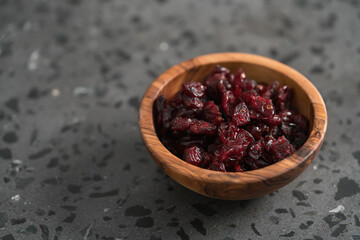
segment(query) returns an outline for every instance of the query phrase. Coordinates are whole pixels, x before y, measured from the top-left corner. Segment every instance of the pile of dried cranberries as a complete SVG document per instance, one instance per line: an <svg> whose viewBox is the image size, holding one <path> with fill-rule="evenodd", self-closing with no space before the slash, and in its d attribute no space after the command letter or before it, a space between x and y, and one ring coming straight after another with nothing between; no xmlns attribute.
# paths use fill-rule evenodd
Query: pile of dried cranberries
<svg viewBox="0 0 360 240"><path fill-rule="evenodd" d="M287 85L280 87L277 81L267 85L257 83L253 80L247 79L245 74L240 68L234 75L226 68L217 65L210 75L206 77L204 83L192 81L183 83L182 88L171 100L166 100L164 96L157 97L154 106L154 118L157 134L161 141L167 149L177 156L190 164L211 170L233 172L253 170L267 166L291 155L305 142L308 136L308 120L303 116L292 109L290 103L293 96L293 90Z"/></svg>

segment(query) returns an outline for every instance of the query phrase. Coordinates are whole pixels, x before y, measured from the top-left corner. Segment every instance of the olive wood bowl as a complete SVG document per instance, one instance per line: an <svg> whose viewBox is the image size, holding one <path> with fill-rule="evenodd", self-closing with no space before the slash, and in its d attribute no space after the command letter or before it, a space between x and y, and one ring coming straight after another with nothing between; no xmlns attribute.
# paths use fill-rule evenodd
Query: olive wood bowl
<svg viewBox="0 0 360 240"><path fill-rule="evenodd" d="M139 113L139 122L142 138L145 145L156 163L162 168L164 172L177 182L186 187L196 192L213 198L231 200L241 200L255 198L272 192L288 184L303 172L316 156L323 142L327 126L327 114L324 102L320 94L313 84L304 76L292 68L277 61L257 55L241 53L217 53L197 57L183 62L170 68L158 77L147 90L143 96ZM213 69L216 64L229 68L234 74L237 69L242 68L249 79L268 84L276 80L280 82L280 86L287 84L294 89L294 96L292 104L310 121L310 135L306 142L292 155L272 165L256 170L241 172L218 172L194 166L178 158L165 148L157 136L154 126L153 106L156 98L161 95L170 100L181 87L182 83L188 81L202 81Z"/></svg>

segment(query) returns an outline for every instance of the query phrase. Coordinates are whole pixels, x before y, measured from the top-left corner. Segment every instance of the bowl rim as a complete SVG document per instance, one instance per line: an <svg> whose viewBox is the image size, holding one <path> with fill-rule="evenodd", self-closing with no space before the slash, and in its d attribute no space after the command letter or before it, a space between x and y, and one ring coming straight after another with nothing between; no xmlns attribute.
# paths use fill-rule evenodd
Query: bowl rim
<svg viewBox="0 0 360 240"><path fill-rule="evenodd" d="M168 69L152 82L143 96L139 111L139 125L142 138L146 147L157 163L166 173L170 175L168 171L176 171L176 169L168 169L168 166L181 168L191 176L196 181L205 181L209 183L229 183L234 184L253 183L262 181L258 179L272 179L286 173L299 166L305 165L310 156L317 153L321 146L324 138L327 127L327 113L325 104L319 92L313 84L303 75L291 67L272 59L258 55L246 53L232 52L225 52L202 55L182 62ZM154 125L153 116L153 105L155 100L161 91L168 83L179 75L194 68L204 65L211 64L219 64L230 61L245 62L249 64L255 64L276 71L297 82L301 88L303 88L311 103L311 107L314 115L312 127L307 141L292 155L266 167L254 170L241 172L219 172L198 167L190 164L184 161L173 154L163 145L157 136ZM181 173L182 176L187 173Z"/></svg>

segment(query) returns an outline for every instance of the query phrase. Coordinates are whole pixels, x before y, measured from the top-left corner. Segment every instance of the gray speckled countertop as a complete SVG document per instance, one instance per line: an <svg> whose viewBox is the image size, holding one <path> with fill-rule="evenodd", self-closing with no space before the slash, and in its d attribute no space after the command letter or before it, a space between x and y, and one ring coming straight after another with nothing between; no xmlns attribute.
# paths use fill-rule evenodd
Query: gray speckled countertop
<svg viewBox="0 0 360 240"><path fill-rule="evenodd" d="M27 239L221 239L360 239L360 13L360 0L328 1L246 1L224 0L199 1L151 0L147 1L95 0L0 0L0 240ZM231 202L210 199L191 192L167 177L154 163L142 143L138 129L137 117L140 98L155 77L171 66L189 58L207 53L233 51L254 53L277 59L293 67L308 77L320 91L327 105L329 122L324 146L310 167L292 183L271 194L254 200Z"/></svg>

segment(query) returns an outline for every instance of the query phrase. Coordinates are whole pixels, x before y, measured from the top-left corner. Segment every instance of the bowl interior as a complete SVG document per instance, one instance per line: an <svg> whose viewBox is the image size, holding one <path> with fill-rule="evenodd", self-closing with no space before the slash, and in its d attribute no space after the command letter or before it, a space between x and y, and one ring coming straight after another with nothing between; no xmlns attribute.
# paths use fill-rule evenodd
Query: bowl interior
<svg viewBox="0 0 360 240"><path fill-rule="evenodd" d="M305 170L316 156L323 142L327 126L327 115L325 105L320 94L311 82L295 70L281 63L271 59L255 55L242 53L217 53L197 57L174 66L162 74L153 82L144 95L139 112L139 122L142 138L146 146L156 163L173 179L184 186L198 193L215 198L232 200L251 199L272 192L284 186L293 180ZM210 73L217 64L226 67L234 73L241 67L249 78L261 83L270 83L277 80L282 85L289 85L294 91L293 106L310 121L309 138L299 150L289 157L266 167L250 171L240 172L219 172L197 167L187 163L178 158L164 147L157 136L154 127L153 105L156 98L160 95L164 95L166 99L172 98L181 87L182 83L186 81L202 81Z"/></svg>
<svg viewBox="0 0 360 240"><path fill-rule="evenodd" d="M263 66L251 63L241 62L221 62L220 65L227 68L234 74L239 68L243 69L248 79L252 79L259 83L264 83L269 84L275 81L279 81L280 86L287 85L293 88L294 92L294 96L292 102L292 106L309 120L310 124L310 130L312 127L313 111L310 99L303 88L301 87L299 83L280 72ZM208 65L194 66L187 71L183 72L176 76L164 86L157 96L164 95L166 99L171 99L181 88L182 83L188 81L199 81L203 82L206 76L211 73L214 68L216 64L206 64Z"/></svg>

